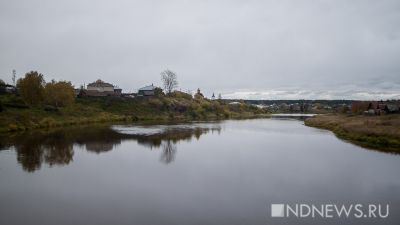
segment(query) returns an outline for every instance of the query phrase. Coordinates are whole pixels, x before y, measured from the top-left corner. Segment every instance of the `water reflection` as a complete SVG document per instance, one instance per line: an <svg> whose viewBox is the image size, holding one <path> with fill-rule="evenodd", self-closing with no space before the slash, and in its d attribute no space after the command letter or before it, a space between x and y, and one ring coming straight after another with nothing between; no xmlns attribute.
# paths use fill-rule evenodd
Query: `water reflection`
<svg viewBox="0 0 400 225"><path fill-rule="evenodd" d="M194 124L188 124L186 125L152 126L96 126L61 129L57 129L49 131L38 131L20 134L12 136L0 137L0 150L15 149L18 162L25 171L32 172L40 169L43 163L48 164L50 167L67 165L73 161L74 151L74 146L83 148L90 152L98 154L111 151L123 141L128 140L136 140L137 143L150 149L162 149L160 161L164 163L168 164L174 161L177 150L177 143L180 141L192 141L193 136L198 140L200 136L211 131L221 132L221 127L217 124L210 125Z"/></svg>
<svg viewBox="0 0 400 225"><path fill-rule="evenodd" d="M175 153L176 155L177 149L176 144L172 143L173 142L169 140L164 143L163 144L163 151L161 157L161 161L167 164L171 163L175 158Z"/></svg>
<svg viewBox="0 0 400 225"><path fill-rule="evenodd" d="M180 141L186 141L191 142L193 137L197 140L201 137L200 136L211 131L212 133L216 132L221 133L221 127L215 124L211 126L208 124L207 126L199 124L195 126L191 125L164 125L150 126L140 127L136 126L132 127L122 126L114 126L112 129L122 134L130 135L130 137L136 139L138 144L145 146L151 149L156 149L161 148L162 150L160 161L166 164L168 164L174 161L177 150L177 143Z"/></svg>

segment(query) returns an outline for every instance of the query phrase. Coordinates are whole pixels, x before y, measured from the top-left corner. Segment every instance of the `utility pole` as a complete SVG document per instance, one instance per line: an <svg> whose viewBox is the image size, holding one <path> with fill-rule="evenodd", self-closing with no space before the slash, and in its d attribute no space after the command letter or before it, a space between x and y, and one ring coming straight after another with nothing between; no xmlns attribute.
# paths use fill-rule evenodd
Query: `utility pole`
<svg viewBox="0 0 400 225"><path fill-rule="evenodd" d="M15 82L16 76L16 71L14 68L12 71L12 80L14 88L16 84Z"/></svg>

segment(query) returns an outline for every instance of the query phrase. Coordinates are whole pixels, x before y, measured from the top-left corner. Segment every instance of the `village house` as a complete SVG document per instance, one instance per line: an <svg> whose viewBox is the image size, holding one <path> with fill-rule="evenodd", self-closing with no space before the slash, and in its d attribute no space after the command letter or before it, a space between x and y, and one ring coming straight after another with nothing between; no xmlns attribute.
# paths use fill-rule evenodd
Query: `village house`
<svg viewBox="0 0 400 225"><path fill-rule="evenodd" d="M86 89L81 90L81 91L80 95L97 97L112 96L121 96L122 90L123 89L118 88L113 85L109 83L107 83L99 79L98 80L92 83L88 84Z"/></svg>
<svg viewBox="0 0 400 225"><path fill-rule="evenodd" d="M155 88L156 88L152 83L151 85L143 87L138 90L138 92L137 96L145 96L143 97L150 96L154 96L155 94Z"/></svg>

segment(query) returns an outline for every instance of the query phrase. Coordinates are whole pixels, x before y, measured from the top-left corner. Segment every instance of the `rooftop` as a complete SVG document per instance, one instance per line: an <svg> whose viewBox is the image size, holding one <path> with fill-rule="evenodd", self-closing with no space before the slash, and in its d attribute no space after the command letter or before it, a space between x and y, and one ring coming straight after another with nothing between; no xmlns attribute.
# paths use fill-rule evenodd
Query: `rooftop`
<svg viewBox="0 0 400 225"><path fill-rule="evenodd" d="M152 91L156 88L155 87L152 83L152 85L150 85L140 88L139 91Z"/></svg>

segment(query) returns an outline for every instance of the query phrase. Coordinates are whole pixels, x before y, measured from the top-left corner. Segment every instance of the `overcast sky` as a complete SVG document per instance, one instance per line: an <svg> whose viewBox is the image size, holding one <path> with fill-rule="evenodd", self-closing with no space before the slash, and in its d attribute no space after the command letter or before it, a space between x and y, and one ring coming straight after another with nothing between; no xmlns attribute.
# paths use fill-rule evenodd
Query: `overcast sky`
<svg viewBox="0 0 400 225"><path fill-rule="evenodd" d="M160 72L167 68L177 73L180 89L195 91L198 87L207 95L220 93L227 98L268 99L373 99L400 98L400 0L279 0L273 1L259 0L159 0L127 1L34 0L0 0L0 78L11 83L12 69L16 69L19 78L28 71L36 70L44 74L46 79L69 80L76 86L94 81L99 78L119 86L126 92L135 91L140 87L149 84L161 85Z"/></svg>

